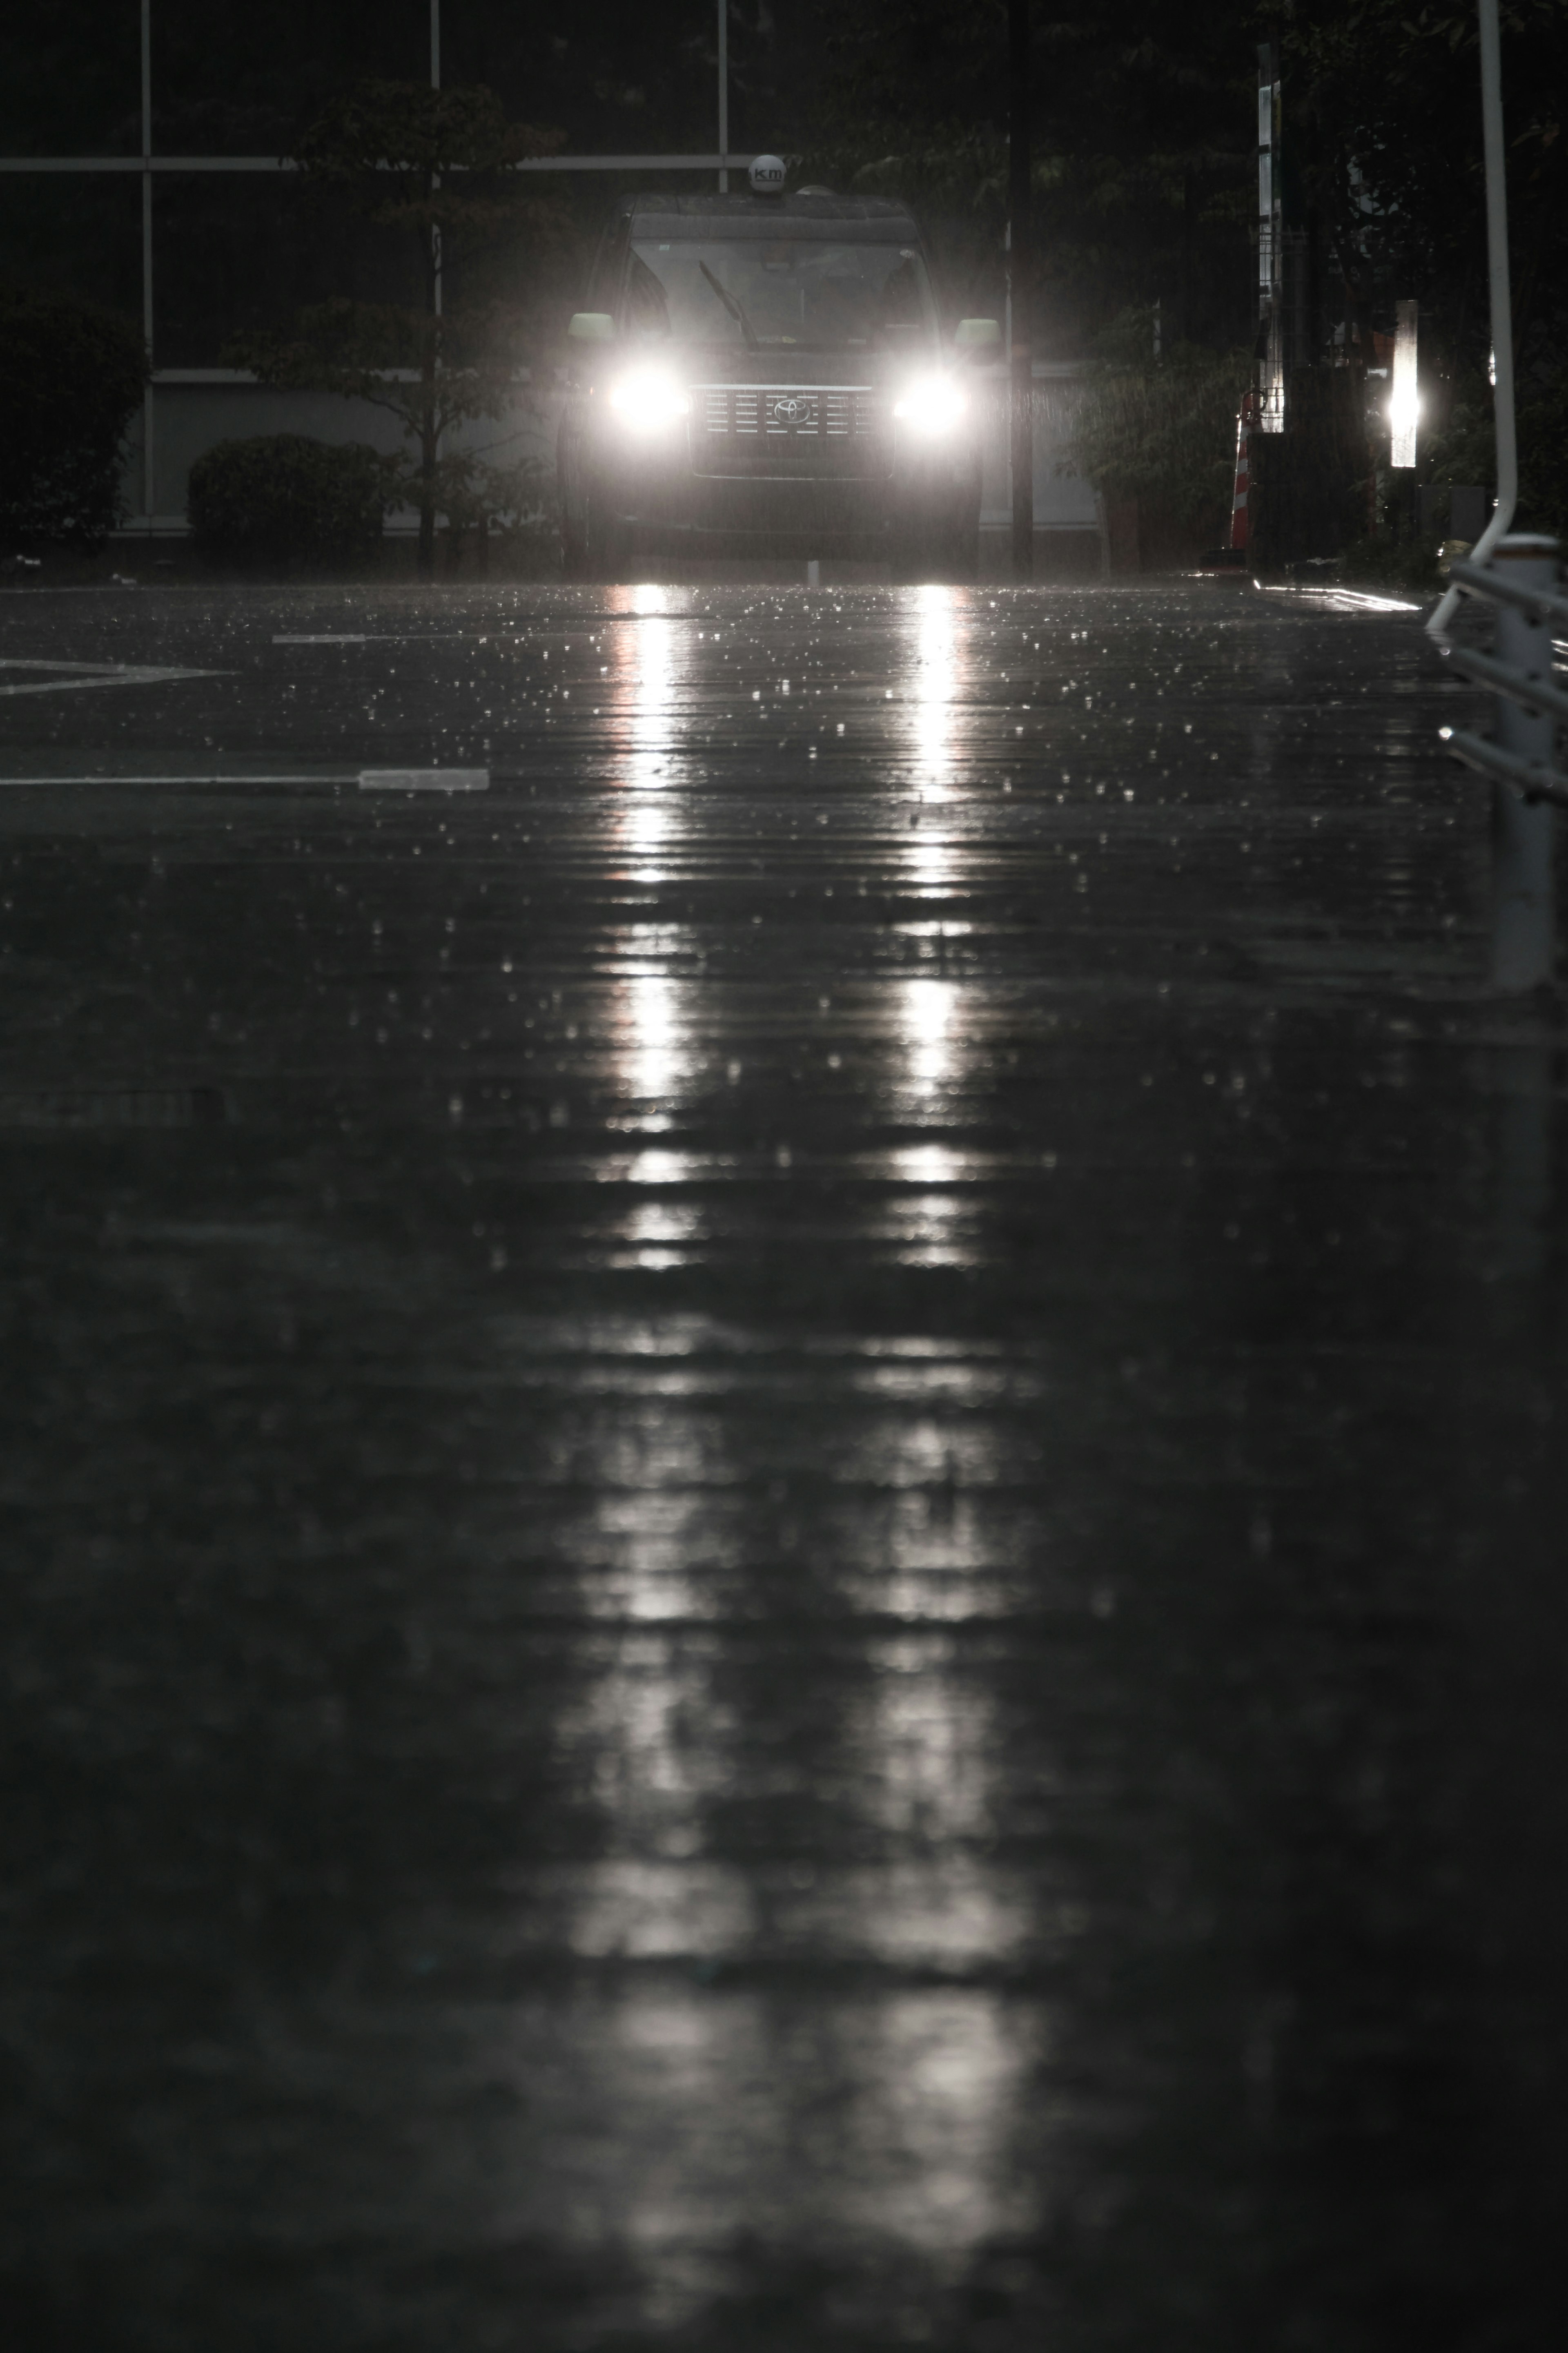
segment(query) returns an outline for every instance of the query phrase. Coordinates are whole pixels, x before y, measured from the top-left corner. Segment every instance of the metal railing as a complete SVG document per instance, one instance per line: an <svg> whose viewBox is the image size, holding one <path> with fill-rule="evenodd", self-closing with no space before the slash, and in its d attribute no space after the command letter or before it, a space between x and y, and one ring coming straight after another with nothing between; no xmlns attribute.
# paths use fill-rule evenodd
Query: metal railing
<svg viewBox="0 0 1568 2353"><path fill-rule="evenodd" d="M1555 968L1552 804L1568 806L1568 776L1554 763L1556 729L1568 718L1568 693L1552 679L1553 628L1568 628L1568 600L1561 595L1557 544L1550 539L1520 533L1495 542L1490 563L1456 562L1450 593L1484 598L1497 615L1493 649L1487 653L1440 633L1436 638L1450 667L1497 694L1495 733L1488 737L1457 727L1439 731L1451 754L1490 781L1493 795L1492 979L1503 990L1529 990L1551 982Z"/></svg>
<svg viewBox="0 0 1568 2353"><path fill-rule="evenodd" d="M1498 477L1497 508L1468 561L1454 562L1447 590L1426 626L1451 667L1498 696L1494 735L1451 728L1439 731L1451 753L1492 784L1494 850L1492 977L1501 989L1530 989L1552 981L1554 966L1552 803L1568 806L1568 777L1554 764L1556 728L1568 718L1568 695L1552 679L1552 628L1568 628L1555 540L1529 534L1509 535L1519 497L1498 0L1478 0ZM1489 654L1454 640L1447 625L1464 596L1485 598L1496 613L1496 639Z"/></svg>
<svg viewBox="0 0 1568 2353"><path fill-rule="evenodd" d="M1522 533L1503 540L1494 552L1502 562L1485 566L1457 560L1450 575L1463 593L1485 598L1498 609L1495 649L1490 655L1446 637L1441 647L1449 666L1479 685L1490 687L1499 697L1498 734L1489 738L1449 727L1439 731L1452 754L1470 766L1504 783L1529 803L1544 800L1568 807L1568 776L1553 765L1555 727L1568 719L1568 693L1552 679L1552 628L1568 631L1568 598L1551 593L1559 584L1556 542Z"/></svg>

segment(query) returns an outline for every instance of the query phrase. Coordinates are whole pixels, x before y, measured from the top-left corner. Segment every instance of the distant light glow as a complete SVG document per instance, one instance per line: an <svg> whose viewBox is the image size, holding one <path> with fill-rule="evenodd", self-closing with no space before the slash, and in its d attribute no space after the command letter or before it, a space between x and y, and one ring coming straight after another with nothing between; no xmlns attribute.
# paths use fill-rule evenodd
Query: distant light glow
<svg viewBox="0 0 1568 2353"><path fill-rule="evenodd" d="M1391 434L1390 465L1396 470L1412 469L1416 463L1417 422L1420 411L1417 375L1417 302L1413 300L1396 303L1396 325L1389 409Z"/></svg>
<svg viewBox="0 0 1568 2353"><path fill-rule="evenodd" d="M1399 469L1415 464L1415 436L1421 407L1419 397L1412 391L1396 391L1388 404L1393 448L1392 464Z"/></svg>

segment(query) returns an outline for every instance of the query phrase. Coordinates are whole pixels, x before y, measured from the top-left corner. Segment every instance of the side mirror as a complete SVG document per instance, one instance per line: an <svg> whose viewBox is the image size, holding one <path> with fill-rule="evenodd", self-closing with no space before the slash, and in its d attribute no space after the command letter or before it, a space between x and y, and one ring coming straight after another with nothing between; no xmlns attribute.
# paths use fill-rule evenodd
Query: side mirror
<svg viewBox="0 0 1568 2353"><path fill-rule="evenodd" d="M573 315L567 328L568 340L577 343L605 343L615 339L615 326L613 317L606 313L582 311Z"/></svg>
<svg viewBox="0 0 1568 2353"><path fill-rule="evenodd" d="M1000 355L1002 341L1001 330L997 320L984 318L969 318L959 321L953 337L954 348L961 356L977 363Z"/></svg>

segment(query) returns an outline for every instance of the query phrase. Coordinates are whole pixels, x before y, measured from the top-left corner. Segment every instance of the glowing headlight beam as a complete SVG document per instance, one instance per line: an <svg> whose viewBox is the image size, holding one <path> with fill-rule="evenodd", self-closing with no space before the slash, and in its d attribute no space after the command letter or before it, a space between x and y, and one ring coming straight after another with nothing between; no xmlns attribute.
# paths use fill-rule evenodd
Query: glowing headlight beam
<svg viewBox="0 0 1568 2353"><path fill-rule="evenodd" d="M921 438L938 438L957 428L968 413L969 396L966 389L951 376L932 375L910 381L896 397L893 407L894 419L906 430Z"/></svg>
<svg viewBox="0 0 1568 2353"><path fill-rule="evenodd" d="M619 422L631 431L652 431L689 414L690 403L687 394L673 378L654 371L638 371L619 379L609 387L606 402Z"/></svg>

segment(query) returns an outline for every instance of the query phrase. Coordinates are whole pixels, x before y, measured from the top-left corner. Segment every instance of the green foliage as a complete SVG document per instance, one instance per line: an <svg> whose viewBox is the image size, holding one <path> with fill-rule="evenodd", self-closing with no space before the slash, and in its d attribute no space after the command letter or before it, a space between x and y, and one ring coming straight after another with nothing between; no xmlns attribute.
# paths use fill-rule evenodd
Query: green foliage
<svg viewBox="0 0 1568 2353"><path fill-rule="evenodd" d="M260 333L235 338L226 349L226 364L251 369L266 383L286 388L328 391L389 409L412 438L429 433L437 446L450 427L479 417L497 417L513 400L524 335L523 321L504 305L438 313L336 297L300 311L287 335Z"/></svg>
<svg viewBox="0 0 1568 2353"><path fill-rule="evenodd" d="M125 319L59 297L0 290L0 533L16 542L66 542L89 549L99 546L122 516L121 480L126 428L141 400L148 369L141 331Z"/></svg>
<svg viewBox="0 0 1568 2353"><path fill-rule="evenodd" d="M1521 490L1516 522L1518 529L1568 533L1568 368L1521 386L1515 407ZM1497 480L1496 443L1490 389L1484 378L1468 379L1456 390L1446 427L1429 439L1425 471L1427 480L1437 484L1477 483L1490 489Z"/></svg>
<svg viewBox="0 0 1568 2353"><path fill-rule="evenodd" d="M365 556L380 541L385 511L399 499L400 462L363 444L331 445L294 433L222 441L207 450L191 469L188 511L197 549L205 555L242 561L327 563Z"/></svg>
<svg viewBox="0 0 1568 2353"><path fill-rule="evenodd" d="M516 306L498 301L453 303L445 275L458 256L476 257L505 229L529 225L539 238L559 235L563 217L557 199L520 177L511 168L524 155L553 152L561 134L507 122L499 100L488 90L371 80L331 101L301 137L296 151L302 171L318 188L344 192L367 220L405 233L416 246L425 283L425 301L418 308L337 298L302 311L286 334L253 334L234 340L225 360L279 386L324 390L374 403L395 415L416 456L405 480L418 512L421 574L432 572L437 516L447 509L443 491L467 480L460 465L455 474L446 441L453 427L480 417L498 418L515 404L528 322Z"/></svg>
<svg viewBox="0 0 1568 2353"><path fill-rule="evenodd" d="M1280 0L1287 148L1301 175L1301 196L1318 214L1352 315L1386 311L1394 296L1416 295L1422 303L1424 340L1430 332L1454 365L1471 367L1486 347L1484 194L1475 8L1460 0L1414 9L1410 0ZM1502 57L1516 350L1523 365L1560 350L1564 326L1565 217L1562 201L1562 130L1568 101L1568 0L1517 0L1502 10Z"/></svg>
<svg viewBox="0 0 1568 2353"><path fill-rule="evenodd" d="M1246 351L1218 352L1178 342L1156 362L1153 351L1154 317L1151 309L1125 309L1101 340L1076 415L1063 470L1082 475L1110 501L1137 499L1152 522L1178 535L1215 534L1231 501L1237 410L1252 368Z"/></svg>
<svg viewBox="0 0 1568 2353"><path fill-rule="evenodd" d="M1280 41L1284 77L1282 173L1295 226L1316 235L1319 291L1329 320L1387 331L1396 298L1420 300L1424 352L1460 369L1484 359L1487 333L1481 147L1474 0L1130 0L1115 10L1084 0L1033 6L1033 332L1054 353L1076 352L1124 305L1159 296L1190 339L1220 345L1247 333L1256 272L1246 262L1256 216L1256 45L1260 37ZM854 9L824 10L825 69L813 102L810 176L893 189L921 204L945 259L998 301L1009 89L1006 11L958 0L861 0ZM1563 202L1568 112L1568 0L1507 0L1502 29L1516 334L1521 367L1558 365L1568 344L1568 208Z"/></svg>
<svg viewBox="0 0 1568 2353"><path fill-rule="evenodd" d="M547 201L511 176L511 167L524 158L550 154L562 144L562 133L508 121L499 99L488 89L463 86L432 90L426 84L370 79L329 101L296 144L296 161L318 185L345 189L364 218L387 227L440 231L447 241L468 242Z"/></svg>
<svg viewBox="0 0 1568 2353"><path fill-rule="evenodd" d="M1494 485L1496 479L1496 447L1489 387L1479 378L1468 380L1455 391L1444 429L1429 436L1423 452L1425 478L1431 483Z"/></svg>
<svg viewBox="0 0 1568 2353"><path fill-rule="evenodd" d="M504 534L516 534L540 517L543 469L538 458L527 457L509 462L496 462L483 453L464 449L448 453L441 461L438 492L440 506L454 532L486 529L494 522Z"/></svg>
<svg viewBox="0 0 1568 2353"><path fill-rule="evenodd" d="M1525 528L1557 531L1568 537L1568 368L1563 368L1549 380L1528 388L1520 405L1517 421L1521 457L1521 518Z"/></svg>
<svg viewBox="0 0 1568 2353"><path fill-rule="evenodd" d="M1255 7L1239 5L1195 11L1183 0L1135 0L1113 12L1080 0L1032 9L1033 279L1029 309L1034 336L1055 353L1077 352L1126 304L1162 296L1193 340L1227 340L1245 324L1247 192L1256 187ZM855 9L829 12L809 176L901 195L920 207L948 276L966 286L963 306L996 311L1002 299L1002 232L1007 211L1008 41L1006 10L945 0L862 0Z"/></svg>

